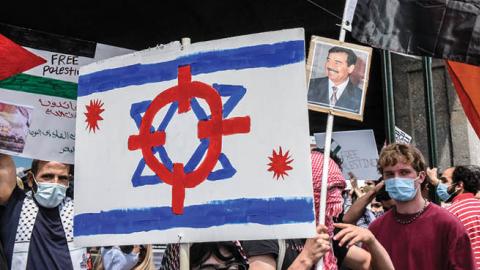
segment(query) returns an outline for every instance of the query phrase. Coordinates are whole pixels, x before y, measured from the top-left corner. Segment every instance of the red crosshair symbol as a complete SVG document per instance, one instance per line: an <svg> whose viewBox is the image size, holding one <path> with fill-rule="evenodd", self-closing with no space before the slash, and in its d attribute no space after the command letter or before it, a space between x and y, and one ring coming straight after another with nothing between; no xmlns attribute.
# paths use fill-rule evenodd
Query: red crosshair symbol
<svg viewBox="0 0 480 270"><path fill-rule="evenodd" d="M129 136L128 141L128 149L131 151L141 149L144 160L148 167L161 179L167 184L172 185L172 210L174 214L183 214L185 194L185 188L192 188L203 182L208 176L215 166L221 153L222 145L222 136L243 133L248 133L250 130L250 116L239 117L235 117L228 119L222 119L222 101L220 96L216 90L209 85L198 81L191 81L191 75L190 66L183 66L178 68L178 85L170 88L162 92L154 98L143 116L139 130L139 134ZM200 165L193 171L187 174L184 171L184 163L173 163L173 173L168 169L154 155L152 151L153 147L165 145L166 139L166 133L163 131L150 132L153 120L158 112L165 106L174 102L178 102L178 114L190 111L190 99L197 98L204 99L208 105L211 113L210 119L206 120L199 120L197 128L197 135L198 139L209 138L209 146L205 157Z"/></svg>

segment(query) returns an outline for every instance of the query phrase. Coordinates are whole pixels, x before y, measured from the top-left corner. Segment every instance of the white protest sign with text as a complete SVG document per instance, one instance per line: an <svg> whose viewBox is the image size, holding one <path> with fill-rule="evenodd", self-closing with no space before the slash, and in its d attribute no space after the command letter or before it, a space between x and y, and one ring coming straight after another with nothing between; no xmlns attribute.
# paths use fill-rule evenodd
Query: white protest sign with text
<svg viewBox="0 0 480 270"><path fill-rule="evenodd" d="M6 57L15 58L15 54L23 54L22 50L26 50L38 59L43 59L44 63L18 74L14 74L0 81L1 101L33 108L31 120L25 140L25 144L21 152L11 153L24 157L45 160L53 160L66 163L73 164L75 149L75 129L77 86L79 70L80 66L109 57L132 52L132 50L125 49L102 44L95 44L94 56L90 57L74 55L26 47L20 48L15 44L18 49L0 53L0 57ZM13 40L4 39L4 41L14 43ZM9 54L4 56L2 53Z"/></svg>
<svg viewBox="0 0 480 270"><path fill-rule="evenodd" d="M377 170L378 153L373 131L374 130L358 130L356 131L351 131L333 132L332 139L331 151L336 153L343 160L342 169L343 173L346 179L350 179L347 172L352 172L358 179L367 180L377 180L380 176ZM316 133L315 136L318 148L323 148L325 137L324 133Z"/></svg>
<svg viewBox="0 0 480 270"><path fill-rule="evenodd" d="M395 126L395 142L400 143L410 144L412 140L412 138L410 135L399 128Z"/></svg>

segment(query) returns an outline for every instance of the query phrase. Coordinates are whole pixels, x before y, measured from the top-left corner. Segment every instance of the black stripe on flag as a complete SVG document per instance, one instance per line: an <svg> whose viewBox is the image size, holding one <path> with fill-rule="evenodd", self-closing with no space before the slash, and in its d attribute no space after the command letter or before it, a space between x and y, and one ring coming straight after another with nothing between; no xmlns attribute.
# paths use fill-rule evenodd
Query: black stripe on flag
<svg viewBox="0 0 480 270"><path fill-rule="evenodd" d="M359 41L370 45L374 47L414 55L421 55L452 60L476 65L480 65L480 6L477 1L467 0L358 0L352 25L352 36Z"/></svg>
<svg viewBox="0 0 480 270"><path fill-rule="evenodd" d="M0 23L0 33L20 45L30 48L79 56L94 58L96 47L96 42L87 41L59 35L48 33L11 25Z"/></svg>

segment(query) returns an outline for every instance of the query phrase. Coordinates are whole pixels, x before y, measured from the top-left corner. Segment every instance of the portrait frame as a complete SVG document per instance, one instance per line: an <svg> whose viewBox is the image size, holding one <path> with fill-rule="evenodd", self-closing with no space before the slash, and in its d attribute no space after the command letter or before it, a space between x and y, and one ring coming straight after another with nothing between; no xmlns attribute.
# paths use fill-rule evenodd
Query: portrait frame
<svg viewBox="0 0 480 270"><path fill-rule="evenodd" d="M373 48L317 36L312 36L308 56L306 69L307 77L308 109L315 111L324 112L363 122L363 116L369 79L369 75L372 53ZM345 62L346 68L343 70L332 68L329 75L326 71L326 63L329 52L334 46L336 55L346 54L345 61L347 61L348 55L345 51L354 52L356 60L353 68ZM332 81L329 76L348 76L348 80L344 80L339 86L341 92L334 106L330 104L331 96L329 93L329 85L332 85ZM332 59L332 61L337 62L342 65L341 61L339 62Z"/></svg>

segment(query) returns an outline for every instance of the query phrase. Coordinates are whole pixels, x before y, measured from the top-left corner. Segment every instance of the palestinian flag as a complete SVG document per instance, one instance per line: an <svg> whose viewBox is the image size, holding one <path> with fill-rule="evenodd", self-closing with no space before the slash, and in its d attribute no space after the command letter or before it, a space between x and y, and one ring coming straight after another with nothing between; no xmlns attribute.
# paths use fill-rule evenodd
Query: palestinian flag
<svg viewBox="0 0 480 270"><path fill-rule="evenodd" d="M89 58L94 58L95 54L96 43L32 30L8 25L4 24L0 24L0 88L67 98L76 100L76 94L78 71L74 68L75 64L73 58L82 56ZM69 63L67 63L68 56L70 56ZM64 75L70 75L69 78Z"/></svg>
<svg viewBox="0 0 480 270"><path fill-rule="evenodd" d="M18 45L6 37L0 34L0 81L16 75L20 73L42 64L46 62L46 60L32 53Z"/></svg>

